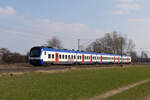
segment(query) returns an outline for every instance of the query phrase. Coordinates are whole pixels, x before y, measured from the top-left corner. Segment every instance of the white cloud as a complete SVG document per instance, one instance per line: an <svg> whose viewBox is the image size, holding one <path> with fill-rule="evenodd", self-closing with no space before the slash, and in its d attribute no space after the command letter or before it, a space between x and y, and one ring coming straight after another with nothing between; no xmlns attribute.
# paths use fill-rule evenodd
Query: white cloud
<svg viewBox="0 0 150 100"><path fill-rule="evenodd" d="M141 7L140 6L139 4L120 4L119 3L118 8L123 9L135 10Z"/></svg>
<svg viewBox="0 0 150 100"><path fill-rule="evenodd" d="M145 23L150 23L150 18L131 18L127 20L129 21L127 22L132 22Z"/></svg>
<svg viewBox="0 0 150 100"><path fill-rule="evenodd" d="M121 10L117 10L113 12L113 14L118 15L130 14L129 13L129 11Z"/></svg>
<svg viewBox="0 0 150 100"><path fill-rule="evenodd" d="M41 35L41 38L44 37L45 41L50 38L54 36L59 37L62 41L64 45L65 48L76 48L77 46L77 39L81 38L81 45L84 39L89 40L93 40L95 39L103 36L105 32L103 30L99 29L92 28L84 24L78 23L66 23L62 22L54 21L47 19L37 19L35 20L31 20L25 21L26 25L30 25L28 26L32 29L28 29L32 34L33 32L35 36L36 35L40 37ZM87 43L86 45L88 45Z"/></svg>
<svg viewBox="0 0 150 100"><path fill-rule="evenodd" d="M117 1L125 3L130 2L135 2L137 0L119 0Z"/></svg>
<svg viewBox="0 0 150 100"><path fill-rule="evenodd" d="M98 29L91 28L84 24L76 23L66 23L62 22L54 21L47 19L42 19L26 20L25 18L24 23L24 24L28 25L31 29L29 29L35 32L35 33L52 34L56 33L60 34L62 33L68 35L72 34L73 35L77 36L81 36L85 37L82 35L89 35L90 38L90 34L92 37L92 34L98 34L103 32L102 30Z"/></svg>
<svg viewBox="0 0 150 100"><path fill-rule="evenodd" d="M16 12L14 8L10 6L5 7L7 8L0 8L0 15L14 15Z"/></svg>
<svg viewBox="0 0 150 100"><path fill-rule="evenodd" d="M46 43L47 40L54 36L59 37L62 42L63 46L66 48L75 48L76 50L77 44L77 39L81 39L81 44L87 42L85 41L93 40L100 37L104 35L105 32L103 30L92 28L86 25L87 24L77 23L68 23L57 21L53 21L49 19L42 19L32 18L28 19L25 17L19 16L21 17L15 16L17 20L15 21L20 24L18 25L22 25L24 26L23 28L17 25L12 25L11 28L7 29L8 28L0 28L0 32L3 33L3 38L1 38L0 39L1 41L5 41L4 39L4 37L6 37L9 36L10 38L7 44L11 45L12 45L13 41L15 41L15 44L19 46L17 47L20 47L20 51L18 52L24 52L24 48L22 44L26 44L26 46L27 48L38 45L42 45ZM3 43L1 44L6 44L6 43L1 42ZM20 41L22 42L17 42ZM89 44L84 44L87 45ZM12 48L14 48L13 46Z"/></svg>
<svg viewBox="0 0 150 100"><path fill-rule="evenodd" d="M139 3L138 4L136 0L117 0L120 2L117 2L116 7L117 8L114 12L113 10L113 14L118 15L122 15L129 14L134 11L135 12L136 11L141 7Z"/></svg>

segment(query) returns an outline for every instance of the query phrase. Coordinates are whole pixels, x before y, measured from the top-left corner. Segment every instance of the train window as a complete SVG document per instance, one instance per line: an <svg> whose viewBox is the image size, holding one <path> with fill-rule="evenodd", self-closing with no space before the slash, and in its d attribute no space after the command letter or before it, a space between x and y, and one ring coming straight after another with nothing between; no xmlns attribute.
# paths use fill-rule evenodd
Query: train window
<svg viewBox="0 0 150 100"><path fill-rule="evenodd" d="M94 57L93 55L93 59L94 61Z"/></svg>
<svg viewBox="0 0 150 100"><path fill-rule="evenodd" d="M65 59L67 59L67 55L65 55Z"/></svg>
<svg viewBox="0 0 150 100"><path fill-rule="evenodd" d="M105 57L102 57L103 60L105 60Z"/></svg>
<svg viewBox="0 0 150 100"><path fill-rule="evenodd" d="M46 55L46 51L45 50L44 55Z"/></svg>
<svg viewBox="0 0 150 100"><path fill-rule="evenodd" d="M70 55L68 55L68 59L70 59Z"/></svg>
<svg viewBox="0 0 150 100"><path fill-rule="evenodd" d="M52 58L54 59L54 54L52 54Z"/></svg>
<svg viewBox="0 0 150 100"><path fill-rule="evenodd" d="M62 59L64 59L64 55L62 55Z"/></svg>
<svg viewBox="0 0 150 100"><path fill-rule="evenodd" d="M59 59L61 59L61 53L59 56Z"/></svg>
<svg viewBox="0 0 150 100"><path fill-rule="evenodd" d="M74 54L74 59L76 59L76 56Z"/></svg>
<svg viewBox="0 0 150 100"><path fill-rule="evenodd" d="M82 56L80 56L80 59L82 59Z"/></svg>
<svg viewBox="0 0 150 100"><path fill-rule="evenodd" d="M72 54L71 59L73 59L73 55Z"/></svg>
<svg viewBox="0 0 150 100"><path fill-rule="evenodd" d="M76 58L79 59L79 56Z"/></svg>
<svg viewBox="0 0 150 100"><path fill-rule="evenodd" d="M50 55L49 53L48 58L51 58L51 54Z"/></svg>
<svg viewBox="0 0 150 100"><path fill-rule="evenodd" d="M85 61L86 60L86 56L84 56Z"/></svg>

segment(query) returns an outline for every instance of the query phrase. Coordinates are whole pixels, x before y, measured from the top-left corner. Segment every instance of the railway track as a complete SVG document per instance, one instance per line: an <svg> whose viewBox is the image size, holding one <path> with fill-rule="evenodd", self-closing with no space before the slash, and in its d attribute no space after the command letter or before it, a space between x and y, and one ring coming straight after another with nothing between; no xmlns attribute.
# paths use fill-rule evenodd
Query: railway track
<svg viewBox="0 0 150 100"><path fill-rule="evenodd" d="M8 65L0 65L0 74L6 73L10 73L23 72L23 73L26 72L33 72L42 70L43 71L58 70L70 69L75 68L80 68L78 69L83 68L95 68L106 67L104 68L109 67L107 68L112 67L124 67L121 65L115 64L101 65L57 65L43 66L39 66L35 67L27 64L23 64L19 65L19 64L17 65L12 64ZM140 64L135 64L132 66L138 65L142 65ZM130 66L128 65L123 65L126 66Z"/></svg>

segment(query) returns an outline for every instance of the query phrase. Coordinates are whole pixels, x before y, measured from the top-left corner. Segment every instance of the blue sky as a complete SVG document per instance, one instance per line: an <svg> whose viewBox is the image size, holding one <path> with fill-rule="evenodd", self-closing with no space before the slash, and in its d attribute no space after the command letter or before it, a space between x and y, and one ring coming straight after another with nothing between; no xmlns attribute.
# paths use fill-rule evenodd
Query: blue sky
<svg viewBox="0 0 150 100"><path fill-rule="evenodd" d="M81 44L86 44L89 40L93 40L102 37L107 32L111 32L115 30L121 32L121 34L134 41L136 45L136 48L149 48L150 40L149 41L150 33L150 13L148 13L150 1L148 0L0 0L0 48L3 47L7 48L15 52L19 52L24 54L33 46L45 44L47 40L54 36L56 36L61 39L62 43L65 48L77 48L77 39L81 38Z"/></svg>

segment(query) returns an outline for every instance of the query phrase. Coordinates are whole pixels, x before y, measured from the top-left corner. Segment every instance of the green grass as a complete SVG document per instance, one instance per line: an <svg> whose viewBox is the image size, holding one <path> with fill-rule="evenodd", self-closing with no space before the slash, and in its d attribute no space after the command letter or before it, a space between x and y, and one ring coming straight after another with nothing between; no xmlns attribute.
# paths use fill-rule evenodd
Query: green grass
<svg viewBox="0 0 150 100"><path fill-rule="evenodd" d="M146 82L148 83L145 83L139 86L137 86L124 92L118 94L114 96L108 98L105 100L145 100L142 98L147 98L145 97L149 95L150 97L150 82Z"/></svg>
<svg viewBox="0 0 150 100"><path fill-rule="evenodd" d="M110 69L112 68L97 70L92 69L90 70L78 70L69 72L59 73L50 74L42 73L30 73L22 75L12 76L1 76L0 79L0 100L86 100L91 97L95 96L113 89L127 85L141 80L148 79L150 75L150 66L148 67L144 67L121 68L116 68Z"/></svg>

